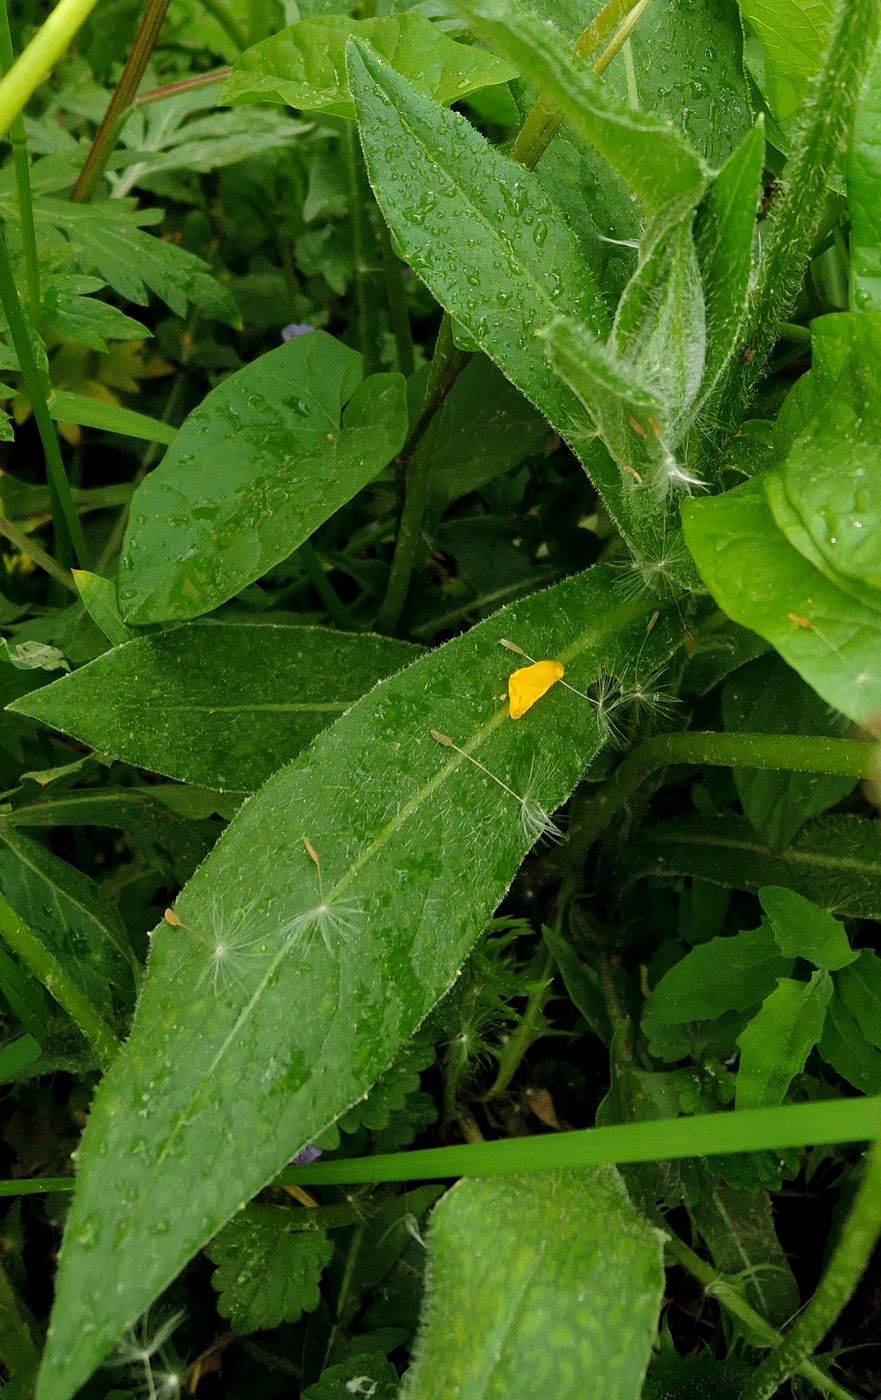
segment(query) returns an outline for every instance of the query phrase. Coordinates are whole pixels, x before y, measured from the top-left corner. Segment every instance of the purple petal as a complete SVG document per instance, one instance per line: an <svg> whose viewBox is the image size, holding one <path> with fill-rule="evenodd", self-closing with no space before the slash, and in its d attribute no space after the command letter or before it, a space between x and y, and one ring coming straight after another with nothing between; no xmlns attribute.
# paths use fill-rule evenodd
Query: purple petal
<svg viewBox="0 0 881 1400"><path fill-rule="evenodd" d="M318 1159L322 1154L322 1150L313 1145L307 1145L291 1159L291 1165L309 1165Z"/></svg>
<svg viewBox="0 0 881 1400"><path fill-rule="evenodd" d="M292 323L281 329L281 338L283 342L287 342L295 338L309 333L314 331L315 327L308 323Z"/></svg>

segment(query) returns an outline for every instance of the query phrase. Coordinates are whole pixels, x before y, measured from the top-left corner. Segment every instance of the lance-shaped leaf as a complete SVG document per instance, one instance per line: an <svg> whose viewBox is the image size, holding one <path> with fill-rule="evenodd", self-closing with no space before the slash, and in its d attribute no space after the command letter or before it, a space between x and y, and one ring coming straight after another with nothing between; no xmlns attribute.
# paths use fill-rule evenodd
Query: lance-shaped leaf
<svg viewBox="0 0 881 1400"><path fill-rule="evenodd" d="M464 6L477 32L549 98L639 197L647 211L652 213L673 202L697 203L706 182L706 168L685 137L668 122L623 105L591 71L587 63L573 52L554 24L507 3L503 7L489 0L479 0Z"/></svg>
<svg viewBox="0 0 881 1400"><path fill-rule="evenodd" d="M792 1079L803 1070L808 1056L822 1036L826 1010L834 989L828 972L821 970L813 974L809 982L782 979L737 1040L741 1058L737 1079L736 1106L740 1109L777 1106L783 1102Z"/></svg>
<svg viewBox="0 0 881 1400"><path fill-rule="evenodd" d="M195 617L218 606L295 550L316 528L378 474L401 447L407 426L404 379L396 374L376 374L360 382L361 356L323 332L312 332L266 354L217 386L188 417L159 467L140 485L133 500L117 585L124 619L139 624Z"/></svg>
<svg viewBox="0 0 881 1400"><path fill-rule="evenodd" d="M246 50L237 60L220 96L221 103L279 103L303 110L325 112L350 119L356 116L346 77L345 49L348 38L355 35L370 43L373 49L413 83L414 89L446 105L464 99L470 92L516 78L516 70L502 59L465 44L455 42L425 16L414 12L358 20L344 15L326 15L297 22Z"/></svg>
<svg viewBox="0 0 881 1400"><path fill-rule="evenodd" d="M378 681L420 655L413 645L386 638L267 623L196 622L133 640L66 677L70 687L51 685L24 699L18 712L61 730L107 755L185 782L217 790L253 791Z"/></svg>
<svg viewBox="0 0 881 1400"><path fill-rule="evenodd" d="M464 1180L447 1193L431 1215L427 1315L401 1394L407 1400L434 1400L442 1376L446 1394L485 1400L503 1396L540 1396L560 1400L586 1393L599 1377L605 1400L638 1400L650 1357L662 1287L661 1236L636 1212L615 1168L597 1168L578 1172L547 1172L501 1180Z"/></svg>
<svg viewBox="0 0 881 1400"><path fill-rule="evenodd" d="M246 803L153 936L149 970L129 1041L97 1094L78 1155L78 1184L62 1254L53 1327L44 1364L39 1400L68 1400L122 1333L211 1235L296 1152L366 1093L451 982L533 842L549 825L548 814L565 798L602 740L596 706L558 685L516 723L498 700L513 666L499 639L508 638L533 655L558 657L579 691L608 671L626 687L656 667L681 643L681 626L665 614L647 635L652 600L623 600L614 570L593 570L509 607L380 684ZM433 739L433 729L465 752Z"/></svg>
<svg viewBox="0 0 881 1400"><path fill-rule="evenodd" d="M782 954L770 927L764 922L758 929L712 939L691 949L683 958L665 973L652 993L651 1010L653 1017L666 1024L673 1025L694 1021L713 1020L731 1010L746 1010L762 1001L774 989L777 979L787 976L793 969L795 957Z"/></svg>

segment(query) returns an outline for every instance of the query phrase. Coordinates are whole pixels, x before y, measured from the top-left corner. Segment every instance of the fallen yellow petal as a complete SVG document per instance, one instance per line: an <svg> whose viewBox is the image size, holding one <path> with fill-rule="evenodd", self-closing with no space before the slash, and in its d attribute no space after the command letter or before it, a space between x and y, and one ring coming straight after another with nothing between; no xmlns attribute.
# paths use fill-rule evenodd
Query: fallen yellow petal
<svg viewBox="0 0 881 1400"><path fill-rule="evenodd" d="M520 718L555 684L566 674L563 666L559 661L545 659L514 671L509 677L508 692L510 705L509 714L512 719Z"/></svg>

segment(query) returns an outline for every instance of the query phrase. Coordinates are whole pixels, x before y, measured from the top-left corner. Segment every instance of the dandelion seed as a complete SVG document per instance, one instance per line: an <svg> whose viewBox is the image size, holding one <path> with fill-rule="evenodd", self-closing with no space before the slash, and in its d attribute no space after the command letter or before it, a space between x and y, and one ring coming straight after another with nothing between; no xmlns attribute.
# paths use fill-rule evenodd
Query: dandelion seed
<svg viewBox="0 0 881 1400"><path fill-rule="evenodd" d="M316 868L319 901L317 905L292 919L282 928L282 937L288 941L303 937L308 941L311 935L318 934L329 954L333 955L339 943L348 939L355 931L363 910L359 904L349 901L342 901L324 893L320 857L309 839L304 835L302 839L307 855Z"/></svg>
<svg viewBox="0 0 881 1400"><path fill-rule="evenodd" d="M157 1358L164 1368L168 1365L168 1357L164 1350L166 1344L175 1330L179 1327L185 1316L184 1312L178 1312L153 1326L149 1312L145 1314L118 1344L112 1358L108 1364L112 1366L139 1367L143 1373L140 1390L152 1400L180 1395L180 1372L169 1368L158 1372L153 1367Z"/></svg>
<svg viewBox="0 0 881 1400"><path fill-rule="evenodd" d="M250 959L263 953L266 947L265 933L255 929L257 900L252 901L248 906L224 910L219 899L212 901L208 930L202 931L183 921L171 910L166 911L165 920L171 927L181 928L206 950L208 957L197 978L196 984L198 988L210 982L213 991L216 995L223 986L243 986L246 967Z"/></svg>
<svg viewBox="0 0 881 1400"><path fill-rule="evenodd" d="M440 745L454 750L498 785L505 793L516 801L520 808L520 820L522 829L530 844L534 844L540 837L545 836L558 840L562 840L562 834L544 807L529 793L522 797L476 758L458 746L446 735L431 728L430 735Z"/></svg>

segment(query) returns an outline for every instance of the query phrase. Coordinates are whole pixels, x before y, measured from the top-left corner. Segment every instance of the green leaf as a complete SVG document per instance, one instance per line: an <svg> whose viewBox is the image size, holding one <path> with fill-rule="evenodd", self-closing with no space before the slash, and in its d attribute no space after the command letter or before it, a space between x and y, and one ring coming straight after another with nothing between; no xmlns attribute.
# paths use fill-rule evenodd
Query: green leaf
<svg viewBox="0 0 881 1400"><path fill-rule="evenodd" d="M812 963L821 970L834 971L845 968L856 960L858 955L852 950L842 924L826 911L794 891L783 887L768 886L760 889L759 897L762 907L769 918L777 944L785 957L795 959L800 957Z"/></svg>
<svg viewBox="0 0 881 1400"><path fill-rule="evenodd" d="M701 816L674 821L648 828L624 855L614 871L617 883L641 875L691 875L723 886L754 890L764 885L784 885L841 916L881 918L881 841L875 823L854 815L820 818L806 823L785 850L775 854L762 844L745 818L729 815L723 819Z"/></svg>
<svg viewBox="0 0 881 1400"><path fill-rule="evenodd" d="M377 1353L365 1353L351 1356L344 1362L324 1369L319 1380L302 1391L302 1400L350 1400L350 1396L361 1394L372 1400L394 1400L399 1392L397 1371L386 1358Z"/></svg>
<svg viewBox="0 0 881 1400"><path fill-rule="evenodd" d="M835 714L773 654L742 668L727 680L722 690L722 711L726 731L749 733L798 733L841 737L847 730L846 720ZM835 805L856 787L856 780L828 775L737 769L732 774L743 809L756 831L772 850L784 850L805 821Z"/></svg>
<svg viewBox="0 0 881 1400"><path fill-rule="evenodd" d="M572 1400L589 1376L602 1377L602 1394L609 1400L635 1400L640 1394L655 1332L662 1287L661 1238L634 1209L614 1168L578 1172L540 1173L498 1181L473 1179L460 1182L443 1199L432 1214L429 1238L429 1295L413 1363L401 1390L408 1400L436 1398L440 1376L449 1393L467 1394L470 1400L507 1396L541 1396L548 1400Z"/></svg>
<svg viewBox="0 0 881 1400"><path fill-rule="evenodd" d="M195 617L218 606L295 550L324 521L378 474L402 446L407 426L404 379L396 374L376 374L360 382L360 355L329 336L318 330L271 351L217 385L185 421L161 464L135 492L119 573L119 600L125 620L139 624Z"/></svg>
<svg viewBox="0 0 881 1400"><path fill-rule="evenodd" d="M757 209L765 156L765 140L761 123L756 123L713 179L697 213L694 229L695 244L703 282L706 319L706 358L704 378L696 410L710 397L737 349L747 310Z"/></svg>
<svg viewBox="0 0 881 1400"><path fill-rule="evenodd" d="M22 1034L4 1045L0 1051L0 1083L8 1083L23 1074L28 1068L39 1060L42 1054L42 1048L37 1040L29 1034Z"/></svg>
<svg viewBox="0 0 881 1400"><path fill-rule="evenodd" d="M557 964L568 995L592 1032L608 1045L612 1037L612 1028L605 996L596 974L590 966L579 958L569 941L556 933L545 925L542 930L545 943Z"/></svg>
<svg viewBox="0 0 881 1400"><path fill-rule="evenodd" d="M835 981L843 1005L856 1021L862 1035L874 1046L881 1050L881 958L870 949L863 949L850 966L844 968Z"/></svg>
<svg viewBox="0 0 881 1400"><path fill-rule="evenodd" d="M777 980L792 972L795 955L782 954L770 927L764 922L758 929L724 937L719 937L695 946L660 979L652 994L650 1008L653 1017L669 1025L683 1024L691 1021L712 1020L731 1010L745 1010L763 1000L773 989Z"/></svg>
<svg viewBox="0 0 881 1400"><path fill-rule="evenodd" d="M881 614L863 605L820 574L791 545L776 526L759 481L722 496L704 500L690 499L683 502L682 517L687 544L702 576L717 603L729 617L764 636L784 658L825 700L857 723L868 723L881 709Z"/></svg>
<svg viewBox="0 0 881 1400"><path fill-rule="evenodd" d="M761 41L765 60L763 92L777 121L784 121L801 109L809 80L819 67L835 10L833 0L738 0L741 13Z"/></svg>
<svg viewBox="0 0 881 1400"><path fill-rule="evenodd" d="M177 430L169 424L124 407L56 388L53 392L49 407L51 415L56 421L68 422L109 432L113 432L138 439L167 445L174 441Z"/></svg>
<svg viewBox="0 0 881 1400"><path fill-rule="evenodd" d="M134 991L134 962L121 919L106 901L93 881L24 834L5 825L0 828L0 884L5 898L47 951L63 966L67 975L105 1017L112 1016L115 998L124 1007L132 1002Z"/></svg>
<svg viewBox="0 0 881 1400"><path fill-rule="evenodd" d="M459 101L477 89L506 82L515 77L517 72L499 57L454 41L422 14L408 13L359 20L341 15L327 15L296 23L249 49L238 58L220 96L221 103L276 102L306 111L320 111L350 119L356 115L346 76L346 44L351 35L369 43L372 49L412 84L416 91L445 105Z"/></svg>
<svg viewBox="0 0 881 1400"><path fill-rule="evenodd" d="M551 101L640 198L646 211L652 214L670 203L696 204L706 184L706 166L684 137L671 123L622 104L569 46L565 38L553 24L509 5L501 6L481 0L464 5L477 33L507 58Z"/></svg>
<svg viewBox="0 0 881 1400"><path fill-rule="evenodd" d="M43 289L44 328L62 339L70 340L101 353L107 352L107 340L126 341L137 340L147 337L150 333L144 325L122 313L119 309L88 295L103 288L103 282L96 278L67 274L47 281Z"/></svg>
<svg viewBox="0 0 881 1400"><path fill-rule="evenodd" d="M608 670L626 687L637 667L655 669L681 642L681 624L664 613L646 636L651 600L620 602L613 570L594 569L505 609L377 686L246 803L175 904L176 927L163 922L152 936L150 966L130 1039L96 1095L78 1155L78 1184L59 1275L54 1328L45 1361L40 1400L67 1400L132 1321L246 1198L266 1184L285 1161L366 1093L450 984L552 810L565 799L601 741L594 709L560 686L514 723L497 702L512 663L498 639L507 637L532 652L559 656L579 690ZM473 754L483 768L430 737L433 728ZM306 836L322 861L319 869L303 844ZM111 1203L127 1201L122 1217Z"/></svg>
<svg viewBox="0 0 881 1400"><path fill-rule="evenodd" d="M308 1219L312 1211L282 1209L270 1206L251 1207L232 1220L208 1247L207 1255L217 1267L211 1283L219 1294L218 1311L239 1335L297 1321L304 1312L313 1312L320 1301L318 1282L333 1253L333 1246L325 1231Z"/></svg>
<svg viewBox="0 0 881 1400"><path fill-rule="evenodd" d="M134 201L113 199L95 203L77 203L45 196L36 203L35 212L38 230L63 234L70 244L81 271L94 273L128 301L146 306L150 290L162 299L179 317L184 315L190 302L205 315L235 326L241 324L238 310L229 292L218 283L202 259L180 247L144 232L144 227L157 223L163 216L159 209L136 209Z"/></svg>
<svg viewBox="0 0 881 1400"><path fill-rule="evenodd" d="M105 754L181 781L218 790L253 791L377 682L420 655L415 646L385 638L276 623L188 623L119 646L67 677L70 687L46 686L18 711L71 735Z"/></svg>
<svg viewBox="0 0 881 1400"><path fill-rule="evenodd" d="M822 1036L827 1006L832 995L832 983L827 971L817 971L807 983L782 979L737 1040L741 1055L737 1081L736 1106L738 1110L761 1107L774 1107L782 1104L793 1078L802 1071L809 1054Z"/></svg>
<svg viewBox="0 0 881 1400"><path fill-rule="evenodd" d="M765 1191L753 1192L731 1189L711 1170L704 1170L704 1190L690 1207L692 1219L708 1246L713 1262L722 1273L741 1278L747 1300L774 1327L784 1326L800 1307L799 1290L785 1253L776 1235L770 1196Z"/></svg>
<svg viewBox="0 0 881 1400"><path fill-rule="evenodd" d="M849 242L850 264L850 300L852 309L881 312L881 50L877 50L856 113L848 151L846 171L848 204L851 226Z"/></svg>
<svg viewBox="0 0 881 1400"><path fill-rule="evenodd" d="M607 312L580 255L578 243L533 174L504 158L463 118L424 98L366 47L349 43L349 70L371 185L403 256L447 310L511 380L560 430L579 422L589 429L577 401L552 372L535 334L558 314L563 297L570 311L599 333L607 327Z"/></svg>
<svg viewBox="0 0 881 1400"><path fill-rule="evenodd" d="M865 1094L875 1095L881 1093L881 1051L877 1047L877 1030L871 1042L861 1030L859 1022L836 991L828 1006L822 1037L817 1047L819 1055L840 1075L855 1088ZM873 1025L877 1023L877 1015L872 1017Z"/></svg>
<svg viewBox="0 0 881 1400"><path fill-rule="evenodd" d="M84 570L72 570L75 583L84 606L92 619L101 630L113 646L119 646L133 639L136 634L122 619L117 605L116 586L112 581Z"/></svg>

